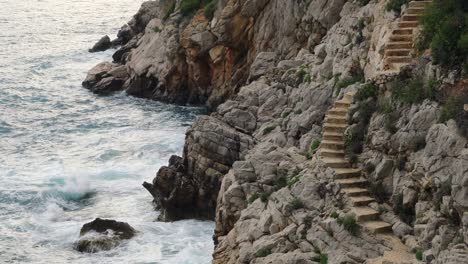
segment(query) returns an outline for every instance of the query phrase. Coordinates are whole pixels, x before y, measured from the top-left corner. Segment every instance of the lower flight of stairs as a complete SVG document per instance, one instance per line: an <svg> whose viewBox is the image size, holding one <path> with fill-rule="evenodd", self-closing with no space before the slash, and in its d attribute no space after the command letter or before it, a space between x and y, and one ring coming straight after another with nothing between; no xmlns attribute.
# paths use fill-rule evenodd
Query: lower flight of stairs
<svg viewBox="0 0 468 264"><path fill-rule="evenodd" d="M325 164L335 170L335 179L344 194L348 197L352 204L351 211L355 216L358 223L370 232L381 233L391 231L391 225L379 219L380 213L367 205L376 200L370 196L367 189L368 181L361 176L361 170L352 167L345 157L345 152L344 133L347 127L348 121L347 122L348 109L353 100L354 93L347 93L342 100L336 101L333 108L328 111L325 118L325 122L323 126L323 138L320 148L320 155Z"/></svg>
<svg viewBox="0 0 468 264"><path fill-rule="evenodd" d="M398 28L393 31L390 37L390 41L385 48L385 66L384 70L392 72L392 71L396 72L400 70L400 68L409 64L412 62L411 52L413 49L414 30L419 26L419 18L423 15L425 8L433 1L421 0L414 0L408 3L408 8L398 24Z"/></svg>

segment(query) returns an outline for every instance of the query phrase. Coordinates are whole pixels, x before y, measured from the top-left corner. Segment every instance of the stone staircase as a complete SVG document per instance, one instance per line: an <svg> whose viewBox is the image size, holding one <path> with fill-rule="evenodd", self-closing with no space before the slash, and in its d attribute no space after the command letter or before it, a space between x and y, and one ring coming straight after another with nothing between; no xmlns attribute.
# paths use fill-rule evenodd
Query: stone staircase
<svg viewBox="0 0 468 264"><path fill-rule="evenodd" d="M421 0L415 0L410 2L409 3L408 8L398 24L398 28L393 31L390 37L390 42L386 44L384 57L385 63L384 71L397 72L401 69L400 68L409 64L412 62L411 52L413 48L414 31L419 25L419 18L423 15L425 8L433 1Z"/></svg>
<svg viewBox="0 0 468 264"><path fill-rule="evenodd" d="M367 205L376 200L370 196L367 189L368 181L361 177L361 170L352 167L345 157L345 152L344 133L347 127L348 122L347 118L349 106L353 103L354 93L347 93L342 100L336 101L333 108L328 111L325 118L325 122L323 126L323 138L320 148L320 155L325 164L335 170L335 179L344 194L348 197L352 204L351 212L355 215L357 222L367 230L374 233L383 233L391 230L391 224L379 220L380 213Z"/></svg>

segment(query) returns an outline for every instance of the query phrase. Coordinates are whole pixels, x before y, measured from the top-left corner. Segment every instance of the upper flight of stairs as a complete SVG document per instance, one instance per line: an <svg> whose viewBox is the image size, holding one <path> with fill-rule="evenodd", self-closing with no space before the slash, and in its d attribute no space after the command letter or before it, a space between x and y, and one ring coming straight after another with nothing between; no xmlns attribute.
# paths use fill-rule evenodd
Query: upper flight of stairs
<svg viewBox="0 0 468 264"><path fill-rule="evenodd" d="M323 126L323 138L320 148L320 155L325 164L335 170L335 180L340 186L341 190L349 199L353 205L351 209L357 220L365 229L375 233L381 233L391 231L391 225L383 221L379 220L380 213L367 205L376 200L370 196L367 189L368 181L361 176L361 170L352 167L346 159L344 150L345 146L344 139L344 133L347 127L348 122L347 120L348 110L353 100L354 93L347 93L342 100L336 101L333 108L328 111L325 118L325 122Z"/></svg>
<svg viewBox="0 0 468 264"><path fill-rule="evenodd" d="M386 44L384 58L385 62L385 66L384 70L389 71L399 71L400 68L409 64L412 62L411 52L413 49L414 30L419 26L419 18L423 15L425 8L433 1L421 0L414 0L409 3L408 8L401 18L397 28L392 32L389 43Z"/></svg>

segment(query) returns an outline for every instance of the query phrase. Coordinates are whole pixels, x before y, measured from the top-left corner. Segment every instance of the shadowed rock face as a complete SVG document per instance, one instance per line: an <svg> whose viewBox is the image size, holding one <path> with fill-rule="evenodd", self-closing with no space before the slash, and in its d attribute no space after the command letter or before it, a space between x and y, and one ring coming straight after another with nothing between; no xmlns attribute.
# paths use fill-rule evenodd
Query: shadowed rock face
<svg viewBox="0 0 468 264"><path fill-rule="evenodd" d="M76 249L81 252L95 253L96 252L105 250L109 250L119 245L123 240L130 239L136 234L136 230L132 228L129 224L122 222L118 222L114 220L110 220L97 218L91 222L84 225L81 229L80 234L80 238L76 245Z"/></svg>

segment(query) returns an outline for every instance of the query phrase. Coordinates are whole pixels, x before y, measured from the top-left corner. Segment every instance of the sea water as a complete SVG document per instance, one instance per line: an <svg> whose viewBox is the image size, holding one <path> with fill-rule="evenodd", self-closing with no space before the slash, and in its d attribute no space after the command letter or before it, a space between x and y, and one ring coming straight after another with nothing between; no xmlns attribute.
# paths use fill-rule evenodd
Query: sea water
<svg viewBox="0 0 468 264"><path fill-rule="evenodd" d="M0 0L0 255L0 263L209 263L213 249L212 236L214 226L212 222L188 220L171 223L156 222L158 212L153 209L150 195L141 186L143 181L151 181L159 167L165 164L172 154L181 154L185 132L196 117L204 111L200 108L174 106L128 96L122 93L106 97L96 96L80 86L89 69L100 61L111 60L112 50L100 53L88 53L88 49L105 34L114 36L120 27L136 13L143 0ZM81 226L97 217L126 221L139 231L138 235L110 251L91 254L77 252L74 248Z"/></svg>

